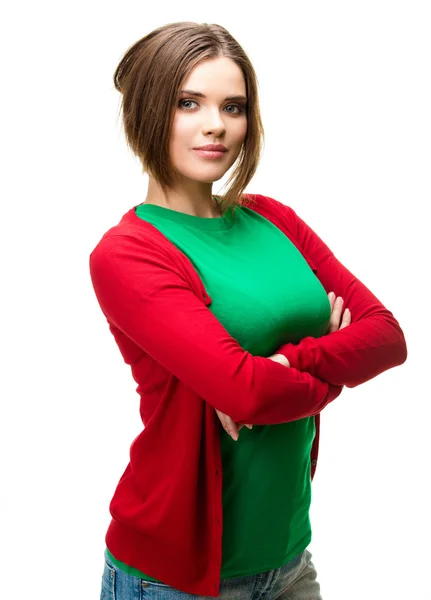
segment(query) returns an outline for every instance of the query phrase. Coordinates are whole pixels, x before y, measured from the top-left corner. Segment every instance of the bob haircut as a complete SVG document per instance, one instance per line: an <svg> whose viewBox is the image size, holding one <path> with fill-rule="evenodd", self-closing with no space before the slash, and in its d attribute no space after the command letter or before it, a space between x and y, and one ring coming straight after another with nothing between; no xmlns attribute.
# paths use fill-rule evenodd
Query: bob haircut
<svg viewBox="0 0 431 600"><path fill-rule="evenodd" d="M157 28L138 41L126 51L117 67L113 78L115 87L122 95L123 123L127 145L139 159L145 172L151 174L159 184L164 194L173 187L178 172L169 161L169 142L178 101L178 96L184 82L196 65L203 60L220 57L230 58L241 68L246 86L247 104L246 108L247 132L234 169L227 182L232 184L225 194L219 197L222 215L231 206L242 205L244 199L253 201L252 193L243 198L244 191L257 169L264 141L264 132L259 106L257 77L251 62L242 48L226 29L217 24L197 23L185 21L167 24Z"/></svg>

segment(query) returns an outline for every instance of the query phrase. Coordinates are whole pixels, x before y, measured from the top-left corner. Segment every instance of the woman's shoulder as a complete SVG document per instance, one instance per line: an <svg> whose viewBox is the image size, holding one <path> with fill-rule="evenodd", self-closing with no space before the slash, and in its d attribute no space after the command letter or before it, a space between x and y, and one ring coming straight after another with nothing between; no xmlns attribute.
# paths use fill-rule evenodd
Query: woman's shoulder
<svg viewBox="0 0 431 600"><path fill-rule="evenodd" d="M262 214L265 213L273 215L275 217L286 219L295 219L296 214L292 207L280 200L266 194L254 193L243 194L243 206L253 209Z"/></svg>
<svg viewBox="0 0 431 600"><path fill-rule="evenodd" d="M124 248L132 249L138 247L141 252L143 248L150 250L163 249L168 242L165 236L155 227L150 223L138 217L135 211L136 206L132 206L127 212L123 214L118 223L117 223L104 232L99 240L91 251L90 256L107 252L114 252L119 251Z"/></svg>

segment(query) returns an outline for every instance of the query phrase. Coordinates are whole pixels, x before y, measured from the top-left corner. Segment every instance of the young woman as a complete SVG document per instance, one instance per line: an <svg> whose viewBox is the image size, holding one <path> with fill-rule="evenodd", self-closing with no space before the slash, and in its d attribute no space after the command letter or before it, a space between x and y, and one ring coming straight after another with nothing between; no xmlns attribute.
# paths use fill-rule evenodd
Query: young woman
<svg viewBox="0 0 431 600"><path fill-rule="evenodd" d="M285 203L261 194L243 193L258 167L263 135L255 73L247 54L222 26L181 22L157 28L128 49L114 73L115 88L122 94L123 122L128 145L139 158L150 180L144 202L132 208L104 234L90 255L90 272L96 296L125 362L130 365L140 398L140 412L144 428L131 445L129 462L119 482L109 507L112 519L107 532L101 598L132 600L144 597L173 599L216 597L225 600L322 599L309 550L311 485L317 462L321 410L347 387L354 387L407 360L407 350L403 332L394 316L335 256L315 232ZM212 187L233 166L226 194L213 196Z"/></svg>

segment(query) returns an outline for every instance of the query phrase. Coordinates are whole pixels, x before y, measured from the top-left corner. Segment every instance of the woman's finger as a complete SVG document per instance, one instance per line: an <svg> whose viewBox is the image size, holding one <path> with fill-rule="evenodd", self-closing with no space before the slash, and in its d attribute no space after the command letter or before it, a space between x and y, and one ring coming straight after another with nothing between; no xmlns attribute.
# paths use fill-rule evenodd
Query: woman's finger
<svg viewBox="0 0 431 600"><path fill-rule="evenodd" d="M351 314L349 310L350 309L345 309L340 327L339 329L341 329L351 324Z"/></svg>
<svg viewBox="0 0 431 600"><path fill-rule="evenodd" d="M330 304L331 312L332 312L335 300L335 296L334 292L330 292L328 295L328 297Z"/></svg>
<svg viewBox="0 0 431 600"><path fill-rule="evenodd" d="M330 319L329 329L329 333L331 333L338 330L339 328L341 313L343 305L343 300L341 297L337 297L334 302L333 307L332 313Z"/></svg>
<svg viewBox="0 0 431 600"><path fill-rule="evenodd" d="M330 320L327 332L328 334L332 332L333 330L333 314L335 299L335 294L332 292L329 293L328 296L330 303L330 309L331 311Z"/></svg>
<svg viewBox="0 0 431 600"><path fill-rule="evenodd" d="M238 439L238 435L239 430L235 422L227 415L216 409L216 412L225 431L236 441Z"/></svg>

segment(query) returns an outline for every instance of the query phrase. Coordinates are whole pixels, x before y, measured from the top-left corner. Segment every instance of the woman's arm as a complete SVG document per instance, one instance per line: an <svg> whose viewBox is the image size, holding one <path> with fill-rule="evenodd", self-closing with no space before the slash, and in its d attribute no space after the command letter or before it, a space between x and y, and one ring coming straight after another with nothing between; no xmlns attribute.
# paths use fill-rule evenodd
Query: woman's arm
<svg viewBox="0 0 431 600"><path fill-rule="evenodd" d="M254 356L243 349L197 295L189 283L179 271L174 260L156 244L148 240L126 235L111 235L102 239L90 255L90 274L98 302L113 332L126 337L212 406L230 416L235 422L245 424L274 424L292 421L316 414L341 393L341 386L335 386L309 374L285 367L264 357Z"/></svg>
<svg viewBox="0 0 431 600"><path fill-rule="evenodd" d="M327 292L333 291L344 299L344 307L349 308L352 321L348 327L318 338L305 337L297 344L289 343L281 345L275 352L284 356L288 359L291 369L305 372L336 385L345 385L351 388L367 381L390 368L400 365L407 359L407 347L403 332L395 317L362 282L345 267L316 233L289 207L282 205L289 220L289 230L293 232L293 240L305 258L309 258L316 268L315 274Z"/></svg>

